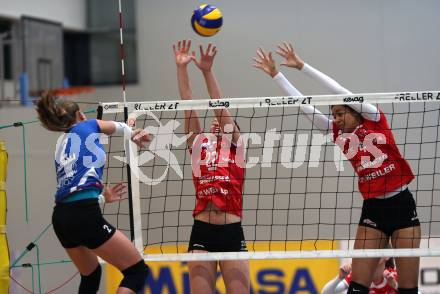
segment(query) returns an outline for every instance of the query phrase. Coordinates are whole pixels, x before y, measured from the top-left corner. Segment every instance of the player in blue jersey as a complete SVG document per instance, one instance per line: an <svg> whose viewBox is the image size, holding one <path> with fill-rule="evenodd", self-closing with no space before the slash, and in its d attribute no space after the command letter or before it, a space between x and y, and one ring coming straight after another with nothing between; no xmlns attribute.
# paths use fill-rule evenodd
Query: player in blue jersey
<svg viewBox="0 0 440 294"><path fill-rule="evenodd" d="M141 129L133 130L124 123L91 119L89 121L76 103L55 96L50 93L44 93L37 103L37 110L42 126L51 131L65 132L58 140L55 155L55 163L57 179L57 191L55 195L55 206L52 218L54 230L60 242L81 274L81 280L78 293L96 293L99 288L101 273L101 267L98 262L97 255L120 270L124 277L120 284L117 293L137 293L144 288L149 269L144 262L142 257L127 237L104 219L98 201L101 196L107 202L113 202L121 200L126 191L126 186L120 183L112 187L104 187L102 183L102 177L106 156L104 149L99 141L100 133L124 135L140 146L149 140L149 135Z"/></svg>

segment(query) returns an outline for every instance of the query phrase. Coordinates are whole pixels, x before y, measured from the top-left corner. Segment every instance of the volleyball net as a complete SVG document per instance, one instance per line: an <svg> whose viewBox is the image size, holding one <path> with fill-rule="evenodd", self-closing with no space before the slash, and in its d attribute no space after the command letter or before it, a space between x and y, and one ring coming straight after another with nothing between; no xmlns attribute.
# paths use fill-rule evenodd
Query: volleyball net
<svg viewBox="0 0 440 294"><path fill-rule="evenodd" d="M136 127L146 129L153 137L145 149L138 150L134 144L124 143L123 137L111 136L103 140L108 152L105 174L106 183L126 182L131 196L118 204L105 205L104 216L119 229L130 235L139 251L143 252L146 260L193 260L360 257L389 256L440 256L440 91L415 92L304 96L300 97L263 97L210 100L136 102L122 103L102 103L99 108L99 118L124 122L128 115L137 117ZM363 201L358 189L358 179L350 163L333 142L333 133L327 134L317 129L299 108L310 104L326 115L330 115L330 105L368 103L376 105L386 116L401 154L409 163L416 177L408 186L416 200L422 235L422 243L419 249L352 250ZM243 195L243 216L242 223L249 252L225 253L187 254L187 248L193 222L192 212L195 206L195 193L190 154L186 143L187 135L184 130L184 110L197 110L202 130L208 133L214 114L213 109L227 108L239 126L245 153L245 177Z"/></svg>

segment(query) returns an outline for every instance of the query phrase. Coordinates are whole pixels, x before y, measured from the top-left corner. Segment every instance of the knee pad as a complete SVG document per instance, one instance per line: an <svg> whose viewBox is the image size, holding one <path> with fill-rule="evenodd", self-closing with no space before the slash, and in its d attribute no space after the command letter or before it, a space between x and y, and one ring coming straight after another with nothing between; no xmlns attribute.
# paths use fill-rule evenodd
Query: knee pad
<svg viewBox="0 0 440 294"><path fill-rule="evenodd" d="M416 288L398 288L398 293L401 294L418 294L418 287L414 287Z"/></svg>
<svg viewBox="0 0 440 294"><path fill-rule="evenodd" d="M137 293L139 291L143 290L145 285L149 270L148 267L142 259L141 261L133 265L122 271L124 277L120 284L120 287L124 287L132 290Z"/></svg>
<svg viewBox="0 0 440 294"><path fill-rule="evenodd" d="M362 285L353 281L351 281L348 289L347 294L368 294L369 292L369 288Z"/></svg>
<svg viewBox="0 0 440 294"><path fill-rule="evenodd" d="M81 294L87 294L96 293L99 289L100 282L102 270L100 265L98 264L97 268L93 271L90 275L86 276L81 275L81 280L79 289L78 293Z"/></svg>

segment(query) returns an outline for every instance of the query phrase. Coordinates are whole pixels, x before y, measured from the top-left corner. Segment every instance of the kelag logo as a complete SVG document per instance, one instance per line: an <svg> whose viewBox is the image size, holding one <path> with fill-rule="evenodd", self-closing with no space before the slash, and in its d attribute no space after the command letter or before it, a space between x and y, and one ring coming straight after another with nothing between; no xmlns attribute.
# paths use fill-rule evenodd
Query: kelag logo
<svg viewBox="0 0 440 294"><path fill-rule="evenodd" d="M356 96L354 97L349 97L343 98L343 102L358 102L363 103L364 101L364 97L362 96Z"/></svg>

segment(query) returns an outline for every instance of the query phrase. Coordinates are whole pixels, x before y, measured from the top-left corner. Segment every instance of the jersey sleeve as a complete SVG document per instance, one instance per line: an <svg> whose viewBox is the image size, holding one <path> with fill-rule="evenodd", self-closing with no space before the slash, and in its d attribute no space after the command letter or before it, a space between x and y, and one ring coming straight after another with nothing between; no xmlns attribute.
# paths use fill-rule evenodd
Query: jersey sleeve
<svg viewBox="0 0 440 294"><path fill-rule="evenodd" d="M302 72L316 81L327 88L331 93L336 94L351 94L351 92L342 86L336 81L330 77L309 65L309 64L305 63L301 71Z"/></svg>
<svg viewBox="0 0 440 294"><path fill-rule="evenodd" d="M336 277L330 281L324 286L322 290L322 294L335 294L339 293L348 289L348 286L343 282L346 280L341 280L337 277Z"/></svg>
<svg viewBox="0 0 440 294"><path fill-rule="evenodd" d="M331 93L336 94L347 94L349 95L353 93L345 88L332 78L311 66L309 64L305 63L301 71L302 72L316 81L320 84L327 88ZM350 107L362 115L366 119L374 121L379 121L379 112L377 107L370 103L362 103L360 104L351 104Z"/></svg>
<svg viewBox="0 0 440 294"><path fill-rule="evenodd" d="M300 105L300 109L307 117L312 123L314 125L321 131L326 133L331 131L333 125L331 120L329 120L327 116L322 113L314 107L310 105ZM303 96L303 94L294 87L286 78L280 71L273 79L286 95L295 96Z"/></svg>
<svg viewBox="0 0 440 294"><path fill-rule="evenodd" d="M99 127L98 120L96 119L90 119L92 120L88 120L94 125L94 129L95 128L97 132L102 133L101 130L100 125Z"/></svg>
<svg viewBox="0 0 440 294"><path fill-rule="evenodd" d="M380 130L384 130L389 128L387 119L384 113L380 110L378 110L378 120L374 121L373 119L370 123L370 125L375 129Z"/></svg>
<svg viewBox="0 0 440 294"><path fill-rule="evenodd" d="M352 104L351 103L350 107L362 115L363 118L369 120L376 122L380 120L380 112L378 108L372 104L367 102L368 103Z"/></svg>
<svg viewBox="0 0 440 294"><path fill-rule="evenodd" d="M101 130L97 121L97 119L90 119L83 122L84 126L85 124L86 130L87 132L92 133L101 133Z"/></svg>

